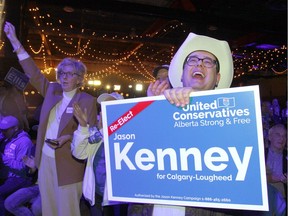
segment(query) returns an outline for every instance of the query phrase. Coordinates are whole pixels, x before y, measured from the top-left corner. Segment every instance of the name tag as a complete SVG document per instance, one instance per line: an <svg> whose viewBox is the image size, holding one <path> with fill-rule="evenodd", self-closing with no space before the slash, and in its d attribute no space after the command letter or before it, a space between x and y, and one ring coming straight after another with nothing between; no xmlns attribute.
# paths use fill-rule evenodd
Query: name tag
<svg viewBox="0 0 288 216"><path fill-rule="evenodd" d="M67 113L73 113L73 107L67 107L66 112Z"/></svg>

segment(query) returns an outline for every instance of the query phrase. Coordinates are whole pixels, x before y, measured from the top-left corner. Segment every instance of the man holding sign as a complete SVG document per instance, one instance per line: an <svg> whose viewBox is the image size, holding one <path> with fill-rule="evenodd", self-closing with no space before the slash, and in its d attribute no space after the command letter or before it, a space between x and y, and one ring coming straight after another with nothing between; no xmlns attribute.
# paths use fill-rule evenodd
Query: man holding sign
<svg viewBox="0 0 288 216"><path fill-rule="evenodd" d="M168 89L168 85L165 83L160 83L156 82L149 85L147 92L147 95L158 95L163 93L169 102L178 106L184 107L190 103L190 93L197 91L212 90L216 88L229 88L233 78L233 61L230 49L227 42L208 37L190 33L173 58L169 68L169 79L173 87L172 89ZM154 205L153 215L185 215L185 208L176 205L174 209L170 206L166 208L160 205ZM210 211L206 210L197 209L199 215Z"/></svg>
<svg viewBox="0 0 288 216"><path fill-rule="evenodd" d="M163 83L151 83L146 93L150 96L164 94L167 99L173 104L184 107L185 105L189 104L189 96L191 92L218 89L229 88L232 82L233 76L233 61L231 51L227 42L208 37L190 33L189 35L172 59L169 69L169 79L173 87L172 89L168 89L168 86Z"/></svg>
<svg viewBox="0 0 288 216"><path fill-rule="evenodd" d="M147 91L147 95L150 96L164 94L168 101L178 107L186 107L190 102L190 93L200 91L228 88L230 87L233 77L233 62L231 52L228 44L226 41L222 41L211 38L190 33L175 55L171 62L169 69L169 78L173 88L169 89L167 83L159 82L151 83ZM232 211L226 211L220 209L216 210L188 207L174 206L154 205L153 215L215 215L225 215L225 212L232 215ZM218 102L224 106L233 104L233 102L226 98Z"/></svg>

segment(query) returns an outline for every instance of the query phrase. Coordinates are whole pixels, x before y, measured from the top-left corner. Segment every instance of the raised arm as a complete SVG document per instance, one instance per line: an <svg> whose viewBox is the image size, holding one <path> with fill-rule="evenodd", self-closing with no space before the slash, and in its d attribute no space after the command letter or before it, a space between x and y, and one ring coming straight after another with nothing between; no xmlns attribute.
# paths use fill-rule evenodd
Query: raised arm
<svg viewBox="0 0 288 216"><path fill-rule="evenodd" d="M17 54L18 59L25 73L29 78L29 82L38 90L43 97L45 97L49 84L50 85L48 80L41 72L33 60L26 51L16 35L15 27L10 23L9 22L5 22L4 29L4 31L11 44L13 48L13 52Z"/></svg>
<svg viewBox="0 0 288 216"><path fill-rule="evenodd" d="M21 43L18 39L16 35L15 27L10 23L9 22L5 22L4 29L4 31L11 44L13 48L13 52L15 52L17 54L21 54L25 53L25 51Z"/></svg>

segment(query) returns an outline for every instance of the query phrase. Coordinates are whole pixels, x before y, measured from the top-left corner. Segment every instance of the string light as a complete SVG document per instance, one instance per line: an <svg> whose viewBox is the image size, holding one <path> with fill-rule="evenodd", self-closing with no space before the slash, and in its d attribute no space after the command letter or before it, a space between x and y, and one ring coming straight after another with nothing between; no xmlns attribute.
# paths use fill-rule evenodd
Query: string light
<svg viewBox="0 0 288 216"><path fill-rule="evenodd" d="M88 57L92 57L96 60L98 60L106 62L111 62L128 59L129 57L130 56L134 54L133 50L129 52L123 53L119 53L118 55L120 56L125 55L127 56L124 56L119 59L114 60L116 59L111 60L111 58L109 59L104 59L96 56L95 53L91 53L86 50L87 49L91 50L91 47L89 46L90 40L88 40L86 44L82 46L83 47L74 53L69 53L59 47L61 46L59 45L51 39L48 39L48 35L45 35L47 39L51 42L52 46L61 53L65 55L71 56L75 56L82 55L81 58L86 58L83 54L87 54ZM175 23L173 26L171 23L167 28L164 27L161 32L163 34L160 34L160 32L156 32L154 35L148 34L148 33L143 36L141 35L135 35L134 38L140 38L151 37L155 35L162 36L160 35L166 34L172 30L184 25L181 23L174 21L170 21ZM114 40L120 37L117 35L113 35L109 37L106 33L101 37L104 38L108 38L108 37L113 40ZM49 26L53 26L53 22L47 20L45 28L47 29L47 25L49 28ZM39 8L36 9L31 9L28 11L33 12L37 11L39 14ZM111 56L115 57L115 53L107 53L109 52L105 53L109 56ZM46 14L47 18L51 18L50 14ZM69 28L73 29L73 25L69 24ZM121 39L128 38L128 36L125 36ZM103 54L103 52L99 51L98 50L99 54ZM56 30L52 27L52 32ZM81 29L81 33L84 33L83 29ZM60 19L59 22L61 24L63 23ZM92 36L96 35L93 31ZM44 28L42 30L44 33Z"/></svg>
<svg viewBox="0 0 288 216"><path fill-rule="evenodd" d="M270 50L265 51L263 50L255 50L251 52L245 49L241 51L240 49L236 49L233 53L233 55L234 67L235 71L240 71L241 73L234 76L234 78L238 78L248 73L260 71L266 71L270 70L275 73L275 74L280 75L287 73L287 46L282 46L281 48ZM278 71L275 69L276 67L283 68L282 71Z"/></svg>
<svg viewBox="0 0 288 216"><path fill-rule="evenodd" d="M3 46L4 48L5 42L3 41L1 41L0 46L0 50L2 50Z"/></svg>
<svg viewBox="0 0 288 216"><path fill-rule="evenodd" d="M43 44L43 40L41 40L41 44L39 49L38 50L37 52L32 46L31 44L30 46L30 40L27 40L27 42L29 45L30 50L36 55L40 53L44 47Z"/></svg>
<svg viewBox="0 0 288 216"><path fill-rule="evenodd" d="M67 56L73 57L77 57L83 60L110 63L110 65L105 68L88 74L85 79L86 81L98 79L100 80L111 75L115 75L127 81L142 83L149 83L154 80L152 73L151 67L170 62L175 52L176 47L172 45L168 48L158 47L156 46L152 47L144 43L138 44L130 50L124 52L110 51L103 51L95 49L100 38L113 42L117 40L144 40L155 37L162 37L173 31L182 29L183 33L190 32L189 29L185 29L184 24L174 20L164 26L160 30L153 32L148 32L140 36L133 31L133 36L129 35L107 34L100 35L82 28L78 29L70 23L64 23L62 19L52 20L53 15L48 13L44 15L38 15L42 12L39 7L35 7L28 9L34 19L39 19L38 27L41 29L41 33L45 36L46 43L60 53ZM259 50L237 49L233 50L234 67L237 72L233 78L237 78L253 72L270 70L277 75L281 75L287 73L287 45L280 48L271 50ZM42 72L48 74L56 69L52 67L47 67L46 58L46 53L43 37L39 48L33 47L31 42L28 38L27 44L34 55L42 54L44 68ZM142 78L138 79L126 73L119 67L124 65L130 65ZM63 38L63 44L60 43L52 37L47 35L49 31L57 33L59 38ZM65 27L74 32L79 31L74 38L65 34L63 30ZM83 36L80 41L75 39L78 35ZM144 63L154 61L155 65L149 65ZM0 45L0 51L5 46L3 41ZM59 28L55 28L55 26L60 24ZM68 47L66 50L62 44Z"/></svg>

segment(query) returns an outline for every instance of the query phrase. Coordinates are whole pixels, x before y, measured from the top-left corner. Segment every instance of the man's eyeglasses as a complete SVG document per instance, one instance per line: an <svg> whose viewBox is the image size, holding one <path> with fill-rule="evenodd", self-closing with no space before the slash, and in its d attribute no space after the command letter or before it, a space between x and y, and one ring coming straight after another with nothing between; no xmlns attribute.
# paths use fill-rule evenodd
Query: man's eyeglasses
<svg viewBox="0 0 288 216"><path fill-rule="evenodd" d="M202 61L204 66L207 68L212 68L217 63L216 60L214 60L210 58L206 57L207 58L199 58L195 56L190 56L186 59L186 63L190 66L197 66L199 61L201 60Z"/></svg>
<svg viewBox="0 0 288 216"><path fill-rule="evenodd" d="M58 73L59 77L64 77L66 74L66 77L71 78L76 75L78 76L80 75L74 72L60 72Z"/></svg>

